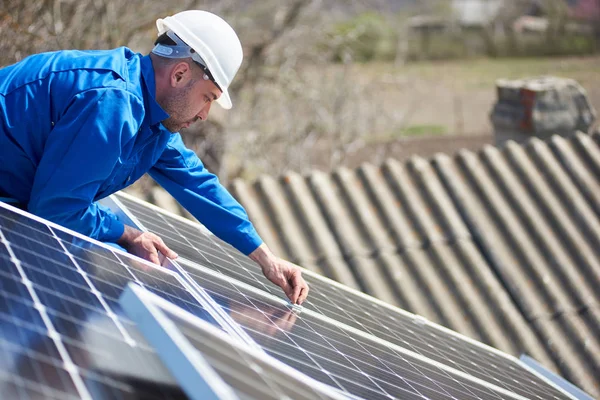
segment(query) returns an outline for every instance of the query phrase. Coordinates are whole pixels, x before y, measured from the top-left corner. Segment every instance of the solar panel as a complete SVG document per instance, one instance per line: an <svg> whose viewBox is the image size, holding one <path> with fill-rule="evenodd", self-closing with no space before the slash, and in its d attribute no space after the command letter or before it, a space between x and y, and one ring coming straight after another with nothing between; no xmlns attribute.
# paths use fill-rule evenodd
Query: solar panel
<svg viewBox="0 0 600 400"><path fill-rule="evenodd" d="M531 398L568 398L566 395L526 368L516 359L489 347L447 330L422 318L377 301L370 297L305 271L304 275L311 289L305 308L442 364L503 389ZM137 200L124 196L117 197L144 227L152 231L154 226L160 226L166 243L178 246L184 271L202 287L207 288L208 283L200 270L192 265L195 263L285 300L282 291L266 281L257 265L199 225L182 219L157 208L143 204ZM218 292L212 291L217 298Z"/></svg>
<svg viewBox="0 0 600 400"><path fill-rule="evenodd" d="M281 291L266 279L258 265L240 253L231 246L213 235L201 225L169 213L159 208L146 203L125 194L120 193L114 198L124 206L124 210L136 222L141 229L145 229L160 236L168 246L182 258L190 260L272 294L281 294Z"/></svg>
<svg viewBox="0 0 600 400"><path fill-rule="evenodd" d="M498 399L511 398L562 399L570 398L511 357L450 332L432 323L307 272L305 276L311 286L311 296L304 309L290 306L279 289L267 282L255 264L209 233L202 227L131 200L130 213L178 245L181 261L170 266L182 274L137 260L129 256L3 205L0 210L0 393L9 398L183 398L175 380L123 311L117 299L131 280L214 326L235 326L269 355L314 379L346 393L364 398ZM236 356L220 348L209 357L224 377L229 370L223 369ZM244 386L238 397L259 396L258 387ZM188 340L201 346L191 326L183 329ZM273 379L282 371L276 368L260 379ZM215 312L213 305L229 313L226 318ZM227 376L234 386L243 384L235 377ZM211 299L198 291L199 286L207 290ZM274 394L287 396L294 393L280 390Z"/></svg>
<svg viewBox="0 0 600 400"><path fill-rule="evenodd" d="M547 384L538 385L542 380L532 381L522 376L515 383L514 390L510 390L459 371L446 364L437 362L392 344L308 310L299 313L288 303L280 299L218 275L211 271L182 262L182 267L189 271L195 268L199 273L192 274L197 283L208 291L268 354L293 367L315 379L356 396L371 399L397 398L468 399L493 399L516 398L563 399L570 398ZM505 377L506 383L513 378Z"/></svg>
<svg viewBox="0 0 600 400"><path fill-rule="evenodd" d="M304 275L311 289L311 297L307 308L330 317L355 328L439 362L447 364L459 370L509 390L518 392L525 379L532 386L531 394L544 398L558 393L533 373L523 368L517 360L497 350L455 333L416 315L408 313L338 284L308 273Z"/></svg>
<svg viewBox="0 0 600 400"><path fill-rule="evenodd" d="M149 341L155 344L159 354L191 398L205 400L213 395L220 399L246 399L267 400L290 399L341 400L347 397L311 379L261 352L243 345L224 335L217 329L157 296L153 295L134 285L131 285L121 298L121 303Z"/></svg>
<svg viewBox="0 0 600 400"><path fill-rule="evenodd" d="M217 322L200 302L198 296L178 274L134 259L47 223L29 218L25 214L0 203L0 328L0 392L3 398L18 399L125 398L170 399L184 398L176 382L124 313L118 302L118 298L128 282L132 281L170 301L201 319L216 326Z"/></svg>

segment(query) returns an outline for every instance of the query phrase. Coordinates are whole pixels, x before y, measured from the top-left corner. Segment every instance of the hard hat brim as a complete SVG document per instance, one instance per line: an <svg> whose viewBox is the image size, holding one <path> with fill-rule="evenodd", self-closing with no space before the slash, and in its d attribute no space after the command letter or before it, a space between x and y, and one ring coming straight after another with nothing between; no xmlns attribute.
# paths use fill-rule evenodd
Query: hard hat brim
<svg viewBox="0 0 600 400"><path fill-rule="evenodd" d="M216 101L222 108L228 110L232 108L232 102L227 89L225 89L222 93L221 95Z"/></svg>

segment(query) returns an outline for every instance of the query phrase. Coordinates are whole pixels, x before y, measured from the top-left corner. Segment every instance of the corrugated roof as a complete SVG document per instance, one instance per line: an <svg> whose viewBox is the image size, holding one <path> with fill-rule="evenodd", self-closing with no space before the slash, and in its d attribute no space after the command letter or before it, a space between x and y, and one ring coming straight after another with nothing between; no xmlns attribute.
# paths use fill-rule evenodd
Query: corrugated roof
<svg viewBox="0 0 600 400"><path fill-rule="evenodd" d="M230 185L231 191L246 208L263 238L279 254L301 265L515 355L525 352L598 398L600 392L600 137L578 134L568 139L556 136L545 142L535 138L523 146L510 142L502 148L487 146L479 151L462 151L452 156L439 154L429 159L414 157L404 164L390 159L380 166L365 164L356 170L338 169L332 173L314 172L303 176L291 173L277 179L265 176L250 184L239 180Z"/></svg>

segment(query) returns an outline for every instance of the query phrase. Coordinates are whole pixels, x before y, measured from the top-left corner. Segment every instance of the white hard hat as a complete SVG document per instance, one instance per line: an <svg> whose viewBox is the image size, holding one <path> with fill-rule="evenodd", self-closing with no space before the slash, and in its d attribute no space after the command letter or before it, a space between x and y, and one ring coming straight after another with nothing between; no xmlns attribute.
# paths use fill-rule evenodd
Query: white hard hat
<svg viewBox="0 0 600 400"><path fill-rule="evenodd" d="M224 108L229 109L233 106L228 92L228 88L240 67L243 59L243 52L239 38L231 26L219 16L205 11L195 10L188 10L156 21L159 36L170 30L172 31L196 52L200 55L218 86L222 89L222 94L216 102Z"/></svg>

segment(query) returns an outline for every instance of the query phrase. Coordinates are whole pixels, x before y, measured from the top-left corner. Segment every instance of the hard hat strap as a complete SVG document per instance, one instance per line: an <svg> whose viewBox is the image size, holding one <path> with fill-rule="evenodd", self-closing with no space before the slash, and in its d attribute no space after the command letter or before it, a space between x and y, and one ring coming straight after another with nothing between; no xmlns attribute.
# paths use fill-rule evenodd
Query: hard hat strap
<svg viewBox="0 0 600 400"><path fill-rule="evenodd" d="M219 90L222 90L208 69L205 62L198 53L184 42L172 31L167 31L166 35L176 43L176 45L156 44L152 51L155 54L167 58L190 58L204 71L204 79L212 81L216 85Z"/></svg>

